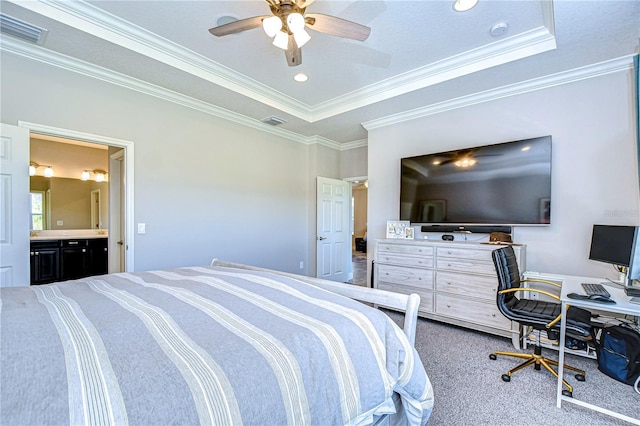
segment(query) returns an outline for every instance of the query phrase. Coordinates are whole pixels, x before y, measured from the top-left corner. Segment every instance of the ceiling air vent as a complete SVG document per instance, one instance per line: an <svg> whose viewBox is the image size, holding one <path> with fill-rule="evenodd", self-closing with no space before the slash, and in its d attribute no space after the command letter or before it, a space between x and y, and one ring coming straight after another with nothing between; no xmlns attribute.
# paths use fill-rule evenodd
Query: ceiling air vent
<svg viewBox="0 0 640 426"><path fill-rule="evenodd" d="M280 125L287 122L286 121L286 120L273 116L263 119L262 122L274 126Z"/></svg>
<svg viewBox="0 0 640 426"><path fill-rule="evenodd" d="M48 30L41 28L17 19L2 13L0 13L0 31L1 33L10 35L31 43L42 45L47 34Z"/></svg>

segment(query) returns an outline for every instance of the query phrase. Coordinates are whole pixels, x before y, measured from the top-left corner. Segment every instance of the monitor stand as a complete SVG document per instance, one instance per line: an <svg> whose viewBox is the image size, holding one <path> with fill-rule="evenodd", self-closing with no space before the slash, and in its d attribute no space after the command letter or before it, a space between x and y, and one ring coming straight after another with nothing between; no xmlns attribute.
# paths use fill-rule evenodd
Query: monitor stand
<svg viewBox="0 0 640 426"><path fill-rule="evenodd" d="M630 297L640 297L640 287L634 287L628 286L626 287L625 288L625 294Z"/></svg>

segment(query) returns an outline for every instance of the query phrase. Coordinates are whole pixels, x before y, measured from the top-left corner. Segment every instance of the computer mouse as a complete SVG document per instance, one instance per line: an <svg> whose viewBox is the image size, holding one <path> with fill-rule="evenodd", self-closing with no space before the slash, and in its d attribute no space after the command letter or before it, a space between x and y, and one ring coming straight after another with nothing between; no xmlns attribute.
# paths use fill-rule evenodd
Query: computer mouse
<svg viewBox="0 0 640 426"><path fill-rule="evenodd" d="M593 295L588 296L588 299L594 301L604 303L616 303L608 297L601 295L597 294L593 294Z"/></svg>

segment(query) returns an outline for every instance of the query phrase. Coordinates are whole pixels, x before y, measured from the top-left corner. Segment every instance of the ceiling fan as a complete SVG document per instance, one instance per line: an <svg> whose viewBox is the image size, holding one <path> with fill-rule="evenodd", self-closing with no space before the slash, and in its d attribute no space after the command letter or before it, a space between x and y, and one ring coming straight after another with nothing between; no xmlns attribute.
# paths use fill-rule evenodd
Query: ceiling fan
<svg viewBox="0 0 640 426"><path fill-rule="evenodd" d="M210 34L219 37L257 28L262 26L267 35L274 38L273 44L284 50L288 66L299 66L302 62L301 47L312 37L305 31L305 27L328 34L360 41L366 41L371 31L369 27L329 15L306 13L306 8L315 0L265 0L270 8L272 15L258 16L239 20L209 29Z"/></svg>

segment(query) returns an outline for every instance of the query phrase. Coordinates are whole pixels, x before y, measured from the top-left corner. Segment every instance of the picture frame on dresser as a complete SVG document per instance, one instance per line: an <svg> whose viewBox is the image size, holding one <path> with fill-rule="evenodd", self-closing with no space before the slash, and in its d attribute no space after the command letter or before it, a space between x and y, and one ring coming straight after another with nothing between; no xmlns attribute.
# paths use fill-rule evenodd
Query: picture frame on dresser
<svg viewBox="0 0 640 426"><path fill-rule="evenodd" d="M414 239L414 230L411 226L409 221L387 221L386 237L390 239Z"/></svg>

